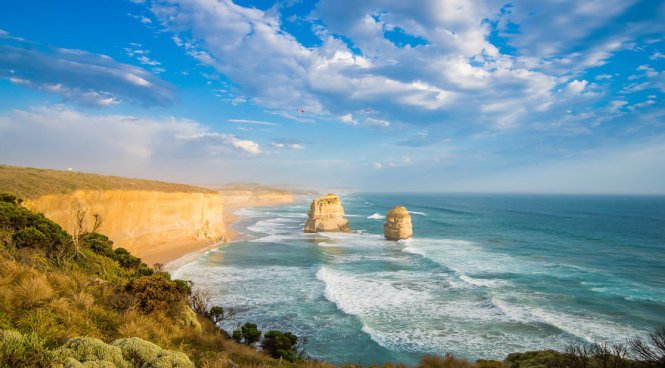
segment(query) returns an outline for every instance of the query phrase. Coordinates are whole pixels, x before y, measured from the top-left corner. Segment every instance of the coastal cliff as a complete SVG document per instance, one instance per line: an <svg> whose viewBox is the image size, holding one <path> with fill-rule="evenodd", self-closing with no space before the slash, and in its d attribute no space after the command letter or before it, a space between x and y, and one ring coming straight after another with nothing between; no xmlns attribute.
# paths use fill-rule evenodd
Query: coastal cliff
<svg viewBox="0 0 665 368"><path fill-rule="evenodd" d="M260 206L268 206L278 204L285 204L294 202L294 196L291 192L270 187L254 184L235 184L223 187L219 192L222 195L224 204L227 208L234 208Z"/></svg>
<svg viewBox="0 0 665 368"><path fill-rule="evenodd" d="M338 196L334 194L328 194L312 201L308 215L308 219L304 228L304 233L327 232L341 232L349 230L348 221L344 216L345 214L344 209Z"/></svg>
<svg viewBox="0 0 665 368"><path fill-rule="evenodd" d="M396 206L389 211L386 216L386 222L384 225L384 236L389 240L401 240L410 238L413 234L411 218L406 207Z"/></svg>
<svg viewBox="0 0 665 368"><path fill-rule="evenodd" d="M45 213L47 217L61 225L67 232L76 232L76 214L78 210L85 210L89 216L97 213L104 220L98 231L106 235L114 241L116 246L123 247L140 255L149 252L151 247L159 247L160 243L173 242L186 242L201 241L211 243L224 240L226 232L224 220L223 201L221 194L215 193L204 193L168 192L133 190L77 190L72 193L46 195L24 201L24 206L34 211Z"/></svg>
<svg viewBox="0 0 665 368"><path fill-rule="evenodd" d="M109 237L116 247L126 248L149 264L169 262L188 253L202 249L217 242L230 240L235 234L229 225L236 219L232 213L234 208L274 205L294 202L294 196L287 191L254 184L237 184L216 190L188 185L76 172L29 168L0 165L0 191L13 194L25 200L22 204L30 210L44 213L46 217L56 222L69 232L77 233L77 212L85 211L87 215L87 228L91 230L94 215L99 215L104 222L97 231Z"/></svg>

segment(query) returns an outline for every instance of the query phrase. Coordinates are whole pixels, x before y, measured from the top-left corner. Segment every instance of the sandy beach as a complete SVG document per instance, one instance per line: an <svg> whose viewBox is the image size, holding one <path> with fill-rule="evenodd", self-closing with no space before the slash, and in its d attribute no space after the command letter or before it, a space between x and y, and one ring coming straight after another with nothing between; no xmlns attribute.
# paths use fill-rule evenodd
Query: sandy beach
<svg viewBox="0 0 665 368"><path fill-rule="evenodd" d="M294 196L290 194L279 197L273 196L267 198L252 196L246 196L241 197L233 195L229 196L229 204L225 205L224 210L225 238L219 242L212 242L208 240L196 240L169 242L165 242L159 243L153 246L140 249L132 249L131 251L139 257L147 264L151 266L158 263L163 265L167 271L177 268L181 265L194 259L209 249L241 239L241 234L234 230L232 225L241 218L234 213L240 209L254 207L265 207L289 204L294 201Z"/></svg>

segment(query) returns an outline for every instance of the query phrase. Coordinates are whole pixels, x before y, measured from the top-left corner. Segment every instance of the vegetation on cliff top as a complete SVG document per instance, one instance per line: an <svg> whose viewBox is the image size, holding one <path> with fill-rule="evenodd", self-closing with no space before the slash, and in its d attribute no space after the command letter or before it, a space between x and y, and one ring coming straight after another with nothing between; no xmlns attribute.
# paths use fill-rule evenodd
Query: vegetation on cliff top
<svg viewBox="0 0 665 368"><path fill-rule="evenodd" d="M142 190L168 192L206 193L216 193L216 191L204 188L189 185L169 183L158 181L109 176L77 172L0 165L0 192L9 192L19 197L28 199L50 194L64 194L73 192L77 190Z"/></svg>

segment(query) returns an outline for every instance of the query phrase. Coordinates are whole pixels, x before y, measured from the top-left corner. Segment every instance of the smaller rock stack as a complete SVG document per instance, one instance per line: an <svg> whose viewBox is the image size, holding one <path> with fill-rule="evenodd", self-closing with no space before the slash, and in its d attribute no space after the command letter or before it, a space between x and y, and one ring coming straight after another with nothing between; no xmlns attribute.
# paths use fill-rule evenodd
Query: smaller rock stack
<svg viewBox="0 0 665 368"><path fill-rule="evenodd" d="M338 196L334 194L327 194L314 200L310 206L309 217L304 228L304 233L329 232L344 232L349 230L348 221L345 217L344 209Z"/></svg>
<svg viewBox="0 0 665 368"><path fill-rule="evenodd" d="M386 222L384 225L384 235L386 239L391 240L409 239L413 234L411 219L407 209L401 206L396 206L389 211L386 216Z"/></svg>

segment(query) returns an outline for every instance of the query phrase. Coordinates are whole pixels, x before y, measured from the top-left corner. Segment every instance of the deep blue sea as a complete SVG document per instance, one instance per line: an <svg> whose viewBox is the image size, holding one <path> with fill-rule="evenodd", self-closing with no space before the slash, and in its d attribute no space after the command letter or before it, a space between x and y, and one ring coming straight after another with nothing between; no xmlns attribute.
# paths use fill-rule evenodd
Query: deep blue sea
<svg viewBox="0 0 665 368"><path fill-rule="evenodd" d="M617 196L385 194L352 194L341 196L353 233L303 234L302 230L311 198L285 207L239 210L244 219L234 226L251 238L210 251L174 272L175 277L192 280L196 287L209 289L215 304L239 309L236 322L252 321L265 331L272 329L288 330L309 339L306 350L313 357L337 363L351 362L370 363L397 361L413 364L425 353L451 353L464 358L503 358L511 352L550 348L560 349L571 343L593 342L619 342L665 324L665 197ZM383 240L384 214L395 205L405 205L411 213L415 236L410 240L395 242ZM233 330L235 323L223 326Z"/></svg>

